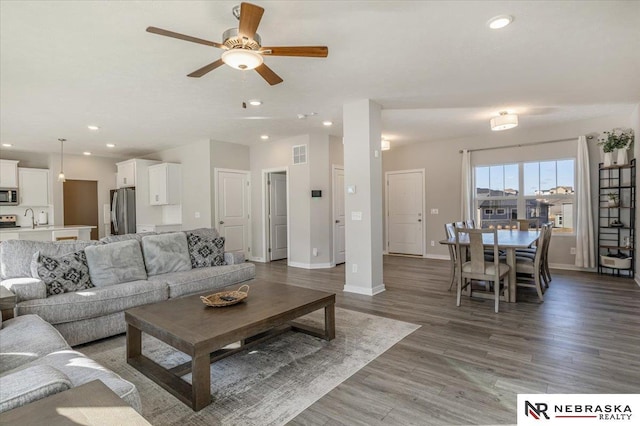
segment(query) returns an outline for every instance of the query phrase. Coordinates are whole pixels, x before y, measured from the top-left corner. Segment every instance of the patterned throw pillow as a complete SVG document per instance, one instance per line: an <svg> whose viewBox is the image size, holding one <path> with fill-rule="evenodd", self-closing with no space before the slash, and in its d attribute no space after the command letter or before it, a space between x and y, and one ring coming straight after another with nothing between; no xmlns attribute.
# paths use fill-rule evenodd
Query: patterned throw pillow
<svg viewBox="0 0 640 426"><path fill-rule="evenodd" d="M84 249L80 251L71 253L60 256L48 256L40 254L38 261L37 271L39 277L45 284L47 288L47 296L61 294L67 292L73 292L94 287L91 281Z"/></svg>
<svg viewBox="0 0 640 426"><path fill-rule="evenodd" d="M190 258L193 268L197 268L215 266L221 266L226 264L224 257L224 245L225 241L224 237L219 237L211 239L199 234L191 232L186 232Z"/></svg>

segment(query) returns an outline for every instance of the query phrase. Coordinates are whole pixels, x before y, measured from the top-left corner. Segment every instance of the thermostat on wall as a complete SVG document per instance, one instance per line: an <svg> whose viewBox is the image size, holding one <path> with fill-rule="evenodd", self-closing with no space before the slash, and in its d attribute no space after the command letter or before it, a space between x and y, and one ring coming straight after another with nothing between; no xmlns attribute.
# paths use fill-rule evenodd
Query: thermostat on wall
<svg viewBox="0 0 640 426"><path fill-rule="evenodd" d="M311 196L314 197L321 197L322 195L322 191L320 190L312 190L311 192Z"/></svg>

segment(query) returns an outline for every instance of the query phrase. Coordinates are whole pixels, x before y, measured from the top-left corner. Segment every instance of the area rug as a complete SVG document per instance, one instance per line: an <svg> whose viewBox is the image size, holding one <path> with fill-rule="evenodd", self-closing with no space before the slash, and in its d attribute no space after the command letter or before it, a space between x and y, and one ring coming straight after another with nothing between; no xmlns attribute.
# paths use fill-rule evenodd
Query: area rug
<svg viewBox="0 0 640 426"><path fill-rule="evenodd" d="M336 338L329 342L302 333L288 332L240 353L214 363L211 369L211 391L213 403L196 413L125 362L125 337L121 336L103 340L77 349L135 384L140 392L144 417L154 425L280 425L292 419L320 398L419 327L413 324L343 309L336 308ZM169 368L190 360L188 356L151 337L143 335L143 353L158 363ZM318 311L297 320L320 328L324 325L324 311ZM188 374L182 378L190 383L192 375Z"/></svg>

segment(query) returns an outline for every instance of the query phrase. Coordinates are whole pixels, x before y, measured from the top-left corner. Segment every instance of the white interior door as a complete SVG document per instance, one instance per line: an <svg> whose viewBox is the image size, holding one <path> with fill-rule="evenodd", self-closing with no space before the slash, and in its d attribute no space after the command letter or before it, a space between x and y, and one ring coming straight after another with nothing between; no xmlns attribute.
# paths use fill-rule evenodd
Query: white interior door
<svg viewBox="0 0 640 426"><path fill-rule="evenodd" d="M287 197L286 193L287 177L285 173L269 173L269 205L270 247L270 261L278 260L287 258L288 239L287 232Z"/></svg>
<svg viewBox="0 0 640 426"><path fill-rule="evenodd" d="M340 168L334 168L333 173L333 207L334 229L333 237L334 257L335 264L340 264L345 262L345 198L344 175L344 169Z"/></svg>
<svg viewBox="0 0 640 426"><path fill-rule="evenodd" d="M217 186L217 224L218 230L221 236L225 237L225 251L230 252L243 252L248 258L249 254L249 230L250 226L249 219L250 210L249 205L249 198L250 190L249 185L250 179L250 175L248 171L240 171L216 170Z"/></svg>
<svg viewBox="0 0 640 426"><path fill-rule="evenodd" d="M388 235L388 253L393 253L419 255L423 255L423 199L424 195L423 186L423 171L408 171L406 172L388 172L387 177L387 213Z"/></svg>

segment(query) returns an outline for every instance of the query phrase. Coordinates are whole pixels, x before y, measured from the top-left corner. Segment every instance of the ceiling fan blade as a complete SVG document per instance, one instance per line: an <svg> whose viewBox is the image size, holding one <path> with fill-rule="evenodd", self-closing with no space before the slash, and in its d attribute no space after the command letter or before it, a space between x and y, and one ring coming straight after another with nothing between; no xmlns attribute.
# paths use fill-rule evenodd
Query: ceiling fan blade
<svg viewBox="0 0 640 426"><path fill-rule="evenodd" d="M221 58L189 74L188 77L195 77L199 78L224 64L224 63Z"/></svg>
<svg viewBox="0 0 640 426"><path fill-rule="evenodd" d="M252 4L242 2L241 6L239 22L239 35L251 39L255 38L254 37L265 9L263 8Z"/></svg>
<svg viewBox="0 0 640 426"><path fill-rule="evenodd" d="M192 42L223 49L227 48L222 44L190 36L185 35L178 33L154 27L148 27L145 31L152 33L178 39Z"/></svg>
<svg viewBox="0 0 640 426"><path fill-rule="evenodd" d="M282 78L280 77L264 63L254 69L271 85L275 85L283 82Z"/></svg>
<svg viewBox="0 0 640 426"><path fill-rule="evenodd" d="M263 54L273 56L286 56L309 57L328 57L328 47L324 46L292 46L284 47L262 47L260 50Z"/></svg>

